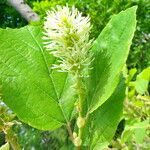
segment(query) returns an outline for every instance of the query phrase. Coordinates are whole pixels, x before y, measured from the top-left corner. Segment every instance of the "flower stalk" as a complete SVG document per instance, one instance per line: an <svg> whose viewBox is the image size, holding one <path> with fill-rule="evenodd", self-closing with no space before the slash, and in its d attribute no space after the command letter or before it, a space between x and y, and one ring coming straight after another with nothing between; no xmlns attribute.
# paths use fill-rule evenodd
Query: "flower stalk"
<svg viewBox="0 0 150 150"><path fill-rule="evenodd" d="M89 16L85 17L74 7L70 8L68 6L60 7L62 6L57 6L57 8L52 10L52 11L47 12L47 17L45 18L44 27L44 35L43 39L45 40L45 47L49 52L51 54L55 57L57 58L57 63L52 66L53 69L56 69L61 72L67 72L73 75L75 83L76 84L72 85L75 89L78 96L77 105L76 104L78 115L77 122L78 130L78 134L74 136L68 125L67 128L72 140L77 149L80 149L82 142L82 130L85 125L86 120L85 119L83 115L83 110L82 106L85 99L85 91L84 78L88 77L88 73L90 68L90 65L93 59L92 53L90 51L91 45L92 47L93 40L90 40L89 37L91 27L90 20Z"/></svg>

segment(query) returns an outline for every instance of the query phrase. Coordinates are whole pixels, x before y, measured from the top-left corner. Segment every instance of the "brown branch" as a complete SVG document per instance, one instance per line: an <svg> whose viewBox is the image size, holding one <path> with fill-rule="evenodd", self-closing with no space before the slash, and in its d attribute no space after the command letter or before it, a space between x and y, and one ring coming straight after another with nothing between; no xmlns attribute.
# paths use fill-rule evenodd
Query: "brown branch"
<svg viewBox="0 0 150 150"><path fill-rule="evenodd" d="M7 0L7 3L17 10L21 15L21 16L27 20L29 22L35 22L40 20L40 17L34 12L32 10L29 5L24 2L24 0Z"/></svg>

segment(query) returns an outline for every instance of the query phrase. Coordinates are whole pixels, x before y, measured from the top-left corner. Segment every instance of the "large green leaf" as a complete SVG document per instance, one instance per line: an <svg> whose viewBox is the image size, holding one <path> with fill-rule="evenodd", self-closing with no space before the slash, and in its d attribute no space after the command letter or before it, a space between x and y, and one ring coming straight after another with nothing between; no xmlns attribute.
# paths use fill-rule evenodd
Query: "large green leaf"
<svg viewBox="0 0 150 150"><path fill-rule="evenodd" d="M64 73L59 73L55 70L51 70L51 66L55 60L52 56L45 51L42 44L42 33L39 27L26 26L20 29L1 29L0 32L0 81L2 88L2 98L5 103L16 113L21 120L25 122L34 127L45 130L52 129L59 127L67 122L71 119L71 115L74 107L74 92L70 85L71 85L72 81L70 76Z"/></svg>
<svg viewBox="0 0 150 150"><path fill-rule="evenodd" d="M111 95L115 89L118 83L119 76L124 65L126 61L129 51L136 25L136 11L137 7L135 6L133 7L128 9L119 13L119 14L113 16L112 18L107 25L103 30L97 40L96 40L92 49L93 50L95 59L93 63L93 68L90 76L88 85L89 89L89 93L87 97L88 109L89 112L93 112L95 110L107 100Z"/></svg>
<svg viewBox="0 0 150 150"><path fill-rule="evenodd" d="M148 91L148 87L150 80L150 67L148 67L145 69L138 75L137 76L135 83L135 88L138 93L142 95L143 94L144 94Z"/></svg>
<svg viewBox="0 0 150 150"><path fill-rule="evenodd" d="M83 131L83 137L84 145L89 147L90 150L95 149L93 150L98 150L102 149L102 146L107 146L108 144L112 139L114 135L123 112L123 102L125 98L125 85L123 81L123 79L119 84L115 91L107 101L101 106L92 113L90 115L88 120L86 124L87 125ZM90 146L89 144L90 142Z"/></svg>

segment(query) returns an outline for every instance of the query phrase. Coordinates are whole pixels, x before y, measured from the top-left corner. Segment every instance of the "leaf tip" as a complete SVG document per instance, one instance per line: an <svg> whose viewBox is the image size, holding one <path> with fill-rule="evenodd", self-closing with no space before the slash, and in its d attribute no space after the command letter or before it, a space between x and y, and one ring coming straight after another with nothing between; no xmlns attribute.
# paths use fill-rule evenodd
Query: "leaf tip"
<svg viewBox="0 0 150 150"><path fill-rule="evenodd" d="M136 5L134 6L133 6L127 9L128 10L133 13L136 14L136 13L138 6Z"/></svg>

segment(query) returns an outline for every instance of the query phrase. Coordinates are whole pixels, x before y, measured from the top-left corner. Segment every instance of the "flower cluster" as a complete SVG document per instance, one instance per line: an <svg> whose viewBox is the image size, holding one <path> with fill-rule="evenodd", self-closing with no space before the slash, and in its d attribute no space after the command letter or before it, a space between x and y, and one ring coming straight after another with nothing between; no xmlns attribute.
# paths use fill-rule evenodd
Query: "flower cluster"
<svg viewBox="0 0 150 150"><path fill-rule="evenodd" d="M57 58L58 58L58 64L54 64L52 68L56 68L60 71L65 72L70 72L73 74L80 73L83 75L90 67L90 66L92 59L92 55L90 51L89 51L92 45L93 40L89 40L89 35L91 27L90 21L90 17L84 17L74 6L71 8L67 7L69 6L60 7L62 6L57 6L57 8L47 12L47 17L45 18L44 27L44 35L43 39L45 40L45 45L46 49L50 51L51 54Z"/></svg>

